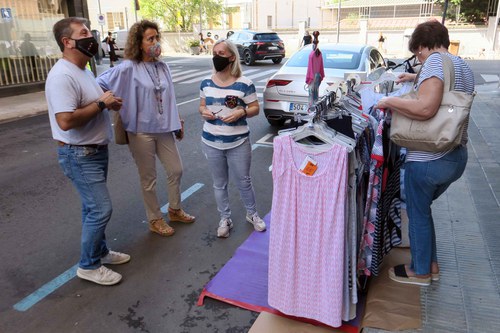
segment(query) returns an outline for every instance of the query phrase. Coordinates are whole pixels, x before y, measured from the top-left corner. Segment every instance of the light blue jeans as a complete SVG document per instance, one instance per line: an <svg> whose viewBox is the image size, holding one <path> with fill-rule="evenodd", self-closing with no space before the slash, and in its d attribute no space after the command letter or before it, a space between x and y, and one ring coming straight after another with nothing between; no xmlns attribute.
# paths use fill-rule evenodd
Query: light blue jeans
<svg viewBox="0 0 500 333"><path fill-rule="evenodd" d="M212 175L214 192L218 210L222 219L231 217L231 211L229 205L229 195L228 190L229 174L231 174L239 190L241 200L246 208L248 214L254 214L256 211L255 195L250 175L251 157L251 146L248 138L244 143L235 148L224 150L217 149L202 143L202 149L204 154L207 159Z"/></svg>
<svg viewBox="0 0 500 333"><path fill-rule="evenodd" d="M410 268L418 275L425 275L430 274L431 262L437 262L436 238L433 218L432 217L431 205L433 201L443 194L452 183L460 178L464 171L466 166L468 154L466 146L461 146L439 159L425 162L405 162L405 170L404 183L406 194L406 203L409 220L409 232L411 256L412 258Z"/></svg>
<svg viewBox="0 0 500 333"><path fill-rule="evenodd" d="M101 146L97 148L78 146L65 145L58 148L58 157L59 163L65 175L71 180L81 197L82 211L81 258L78 266L83 269L95 269L101 266L101 258L110 252L106 245L105 230L107 224L111 217L112 211L112 205L109 193L106 185L108 168L108 151L107 146Z"/></svg>

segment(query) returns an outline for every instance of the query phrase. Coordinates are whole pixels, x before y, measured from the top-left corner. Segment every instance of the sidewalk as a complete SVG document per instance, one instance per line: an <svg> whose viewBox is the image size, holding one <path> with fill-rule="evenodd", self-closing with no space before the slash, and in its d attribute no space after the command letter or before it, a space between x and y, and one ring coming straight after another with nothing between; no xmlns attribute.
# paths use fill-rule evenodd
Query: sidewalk
<svg viewBox="0 0 500 333"><path fill-rule="evenodd" d="M438 241L438 254L441 270L441 280L426 288L421 288L422 316L423 325L422 330L405 332L454 332L466 332L495 333L500 331L500 161L500 90L494 86L477 86L478 94L474 101L469 128L469 161L464 175L433 205L434 217ZM48 112L43 91L25 95L2 98L0 105L0 123ZM386 331L374 329L365 329L366 333L377 333ZM98 68L99 73L109 67L101 64Z"/></svg>
<svg viewBox="0 0 500 333"><path fill-rule="evenodd" d="M2 123L46 113L48 109L44 91L14 96L0 98L0 124ZM173 53L163 54L168 57L182 57L180 56L202 57L212 57L212 55L203 54L201 55L189 55L186 53ZM101 65L96 65L97 76L109 68L109 62L106 58Z"/></svg>

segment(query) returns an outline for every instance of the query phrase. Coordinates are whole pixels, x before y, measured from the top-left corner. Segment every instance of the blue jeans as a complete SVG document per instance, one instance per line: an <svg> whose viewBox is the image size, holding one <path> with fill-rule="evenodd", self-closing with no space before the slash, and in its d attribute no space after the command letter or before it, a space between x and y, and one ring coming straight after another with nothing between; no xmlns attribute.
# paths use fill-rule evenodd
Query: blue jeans
<svg viewBox="0 0 500 333"><path fill-rule="evenodd" d="M208 161L209 167L212 174L214 193L221 219L228 218L232 215L229 205L229 197L228 190L229 174L230 172L239 190L241 199L246 209L248 214L252 214L256 213L256 208L255 195L250 175L251 157L251 146L248 138L244 143L237 147L231 149L223 150L214 148L202 143L203 152Z"/></svg>
<svg viewBox="0 0 500 333"><path fill-rule="evenodd" d="M468 154L466 146L461 146L439 159L425 162L406 162L404 183L406 194L406 203L409 220L409 232L411 256L412 258L410 268L418 275L425 275L430 274L431 263L437 261L436 238L431 208L432 202L440 196L452 183L460 178L464 171L466 166Z"/></svg>
<svg viewBox="0 0 500 333"><path fill-rule="evenodd" d="M101 258L110 252L106 245L105 230L107 224L111 217L112 211L112 205L109 193L106 185L108 168L108 151L107 146L101 146L97 148L78 146L65 145L58 148L58 157L59 163L65 175L71 180L81 197L82 211L81 257L80 258L79 267L85 269L95 269L101 266Z"/></svg>

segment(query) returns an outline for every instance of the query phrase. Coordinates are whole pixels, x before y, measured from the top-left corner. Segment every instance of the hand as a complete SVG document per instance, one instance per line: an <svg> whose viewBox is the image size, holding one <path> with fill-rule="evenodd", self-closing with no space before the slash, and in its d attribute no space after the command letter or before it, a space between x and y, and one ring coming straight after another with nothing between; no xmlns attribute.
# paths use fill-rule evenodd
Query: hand
<svg viewBox="0 0 500 333"><path fill-rule="evenodd" d="M201 112L200 113L202 117L206 120L213 120L217 118L207 107L203 107Z"/></svg>
<svg viewBox="0 0 500 333"><path fill-rule="evenodd" d="M107 108L110 109L117 111L121 108L122 104L122 100L120 97L114 96L113 92L111 91L106 91L99 99L105 103Z"/></svg>
<svg viewBox="0 0 500 333"><path fill-rule="evenodd" d="M120 110L123 103L123 102L122 98L116 97L116 101L111 105L111 109L115 111L119 111Z"/></svg>
<svg viewBox="0 0 500 333"><path fill-rule="evenodd" d="M242 107L237 107L231 114L225 117L219 119L227 123L231 123L236 121L246 115L244 108Z"/></svg>
<svg viewBox="0 0 500 333"><path fill-rule="evenodd" d="M397 80L395 81L396 83L409 82L414 81L416 74L407 73L403 73L399 75Z"/></svg>
<svg viewBox="0 0 500 333"><path fill-rule="evenodd" d="M384 109L388 108L388 104L387 104L389 97L382 97L374 107L376 109Z"/></svg>
<svg viewBox="0 0 500 333"><path fill-rule="evenodd" d="M177 140L181 141L183 139L184 135L184 120L181 119L180 121L181 123L181 129L180 129L175 132L175 137L176 135Z"/></svg>

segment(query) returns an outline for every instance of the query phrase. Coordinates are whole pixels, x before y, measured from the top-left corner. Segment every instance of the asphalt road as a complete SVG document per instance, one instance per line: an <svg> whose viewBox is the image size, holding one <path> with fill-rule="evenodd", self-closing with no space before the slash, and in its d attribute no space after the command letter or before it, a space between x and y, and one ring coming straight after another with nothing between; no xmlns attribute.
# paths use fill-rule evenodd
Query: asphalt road
<svg viewBox="0 0 500 333"><path fill-rule="evenodd" d="M76 278L65 279L64 273L78 263L80 248L80 204L78 195L57 164L56 147L52 139L48 119L45 115L0 125L0 185L0 259L3 267L0 272L0 332L247 332L258 314L207 298L203 307L195 305L203 287L231 257L235 250L254 229L245 220L245 211L236 188L230 186L231 204L235 226L229 239L219 239L215 236L219 220L211 185L211 177L200 148L202 121L198 112L199 82L187 82L210 70L210 58L194 58L188 59L168 59L173 73L179 110L186 122L186 137L178 144L184 165L182 189L188 197L183 201L184 209L198 218L194 225L173 224L177 234L166 239L149 232L143 207L136 167L126 146L110 145L109 188L113 202L114 212L107 229L108 244L112 249L128 253L133 257L130 263L113 267L125 277L118 286L104 287ZM269 168L272 157L272 148L258 145L253 152L252 174L257 195L258 209L263 217L270 210L272 190ZM254 143L271 131L265 119L261 116L250 119L251 139ZM268 70L277 70L279 66L265 62L253 68L253 75L267 73L253 79L261 92L264 84L258 80L269 77ZM167 203L165 175L158 162L159 177L158 182L160 202ZM25 298L46 284L53 292L44 297L35 296L38 302ZM15 310L19 305L29 307L24 311ZM55 287L60 280L69 280L59 287Z"/></svg>
<svg viewBox="0 0 500 333"><path fill-rule="evenodd" d="M182 188L185 192L184 209L198 218L194 225L173 224L177 233L168 239L149 232L144 212L136 167L126 146L110 145L109 187L115 210L107 229L108 244L112 249L128 253L133 257L130 263L113 267L125 277L120 285L104 287L72 277L67 271L72 269L79 260L80 224L80 202L74 188L62 173L57 163L56 148L51 136L47 115L21 120L0 125L0 259L2 266L0 273L0 332L239 332L247 332L258 314L207 298L204 306L198 307L196 303L203 286L215 275L253 230L251 225L245 222L245 211L235 187L230 186L231 204L235 226L229 239L216 238L216 229L219 220L211 187L211 179L206 162L200 150L201 119L198 114L199 76L210 71L210 59L199 57L166 59L173 71L179 110L186 122L186 137L179 145L184 165ZM271 209L272 179L269 170L272 158L272 148L264 143L275 133L262 114L250 120L251 140L254 145L252 171L259 212L263 216ZM268 76L280 67L270 62L261 62L256 66L244 68L245 74L252 77L260 94ZM158 163L158 186L161 202L167 204L165 175ZM477 66L487 74L500 75L498 62L488 64L481 61ZM483 78L478 71L476 81ZM43 290L53 291L44 296ZM252 275L247 280L252 284Z"/></svg>

